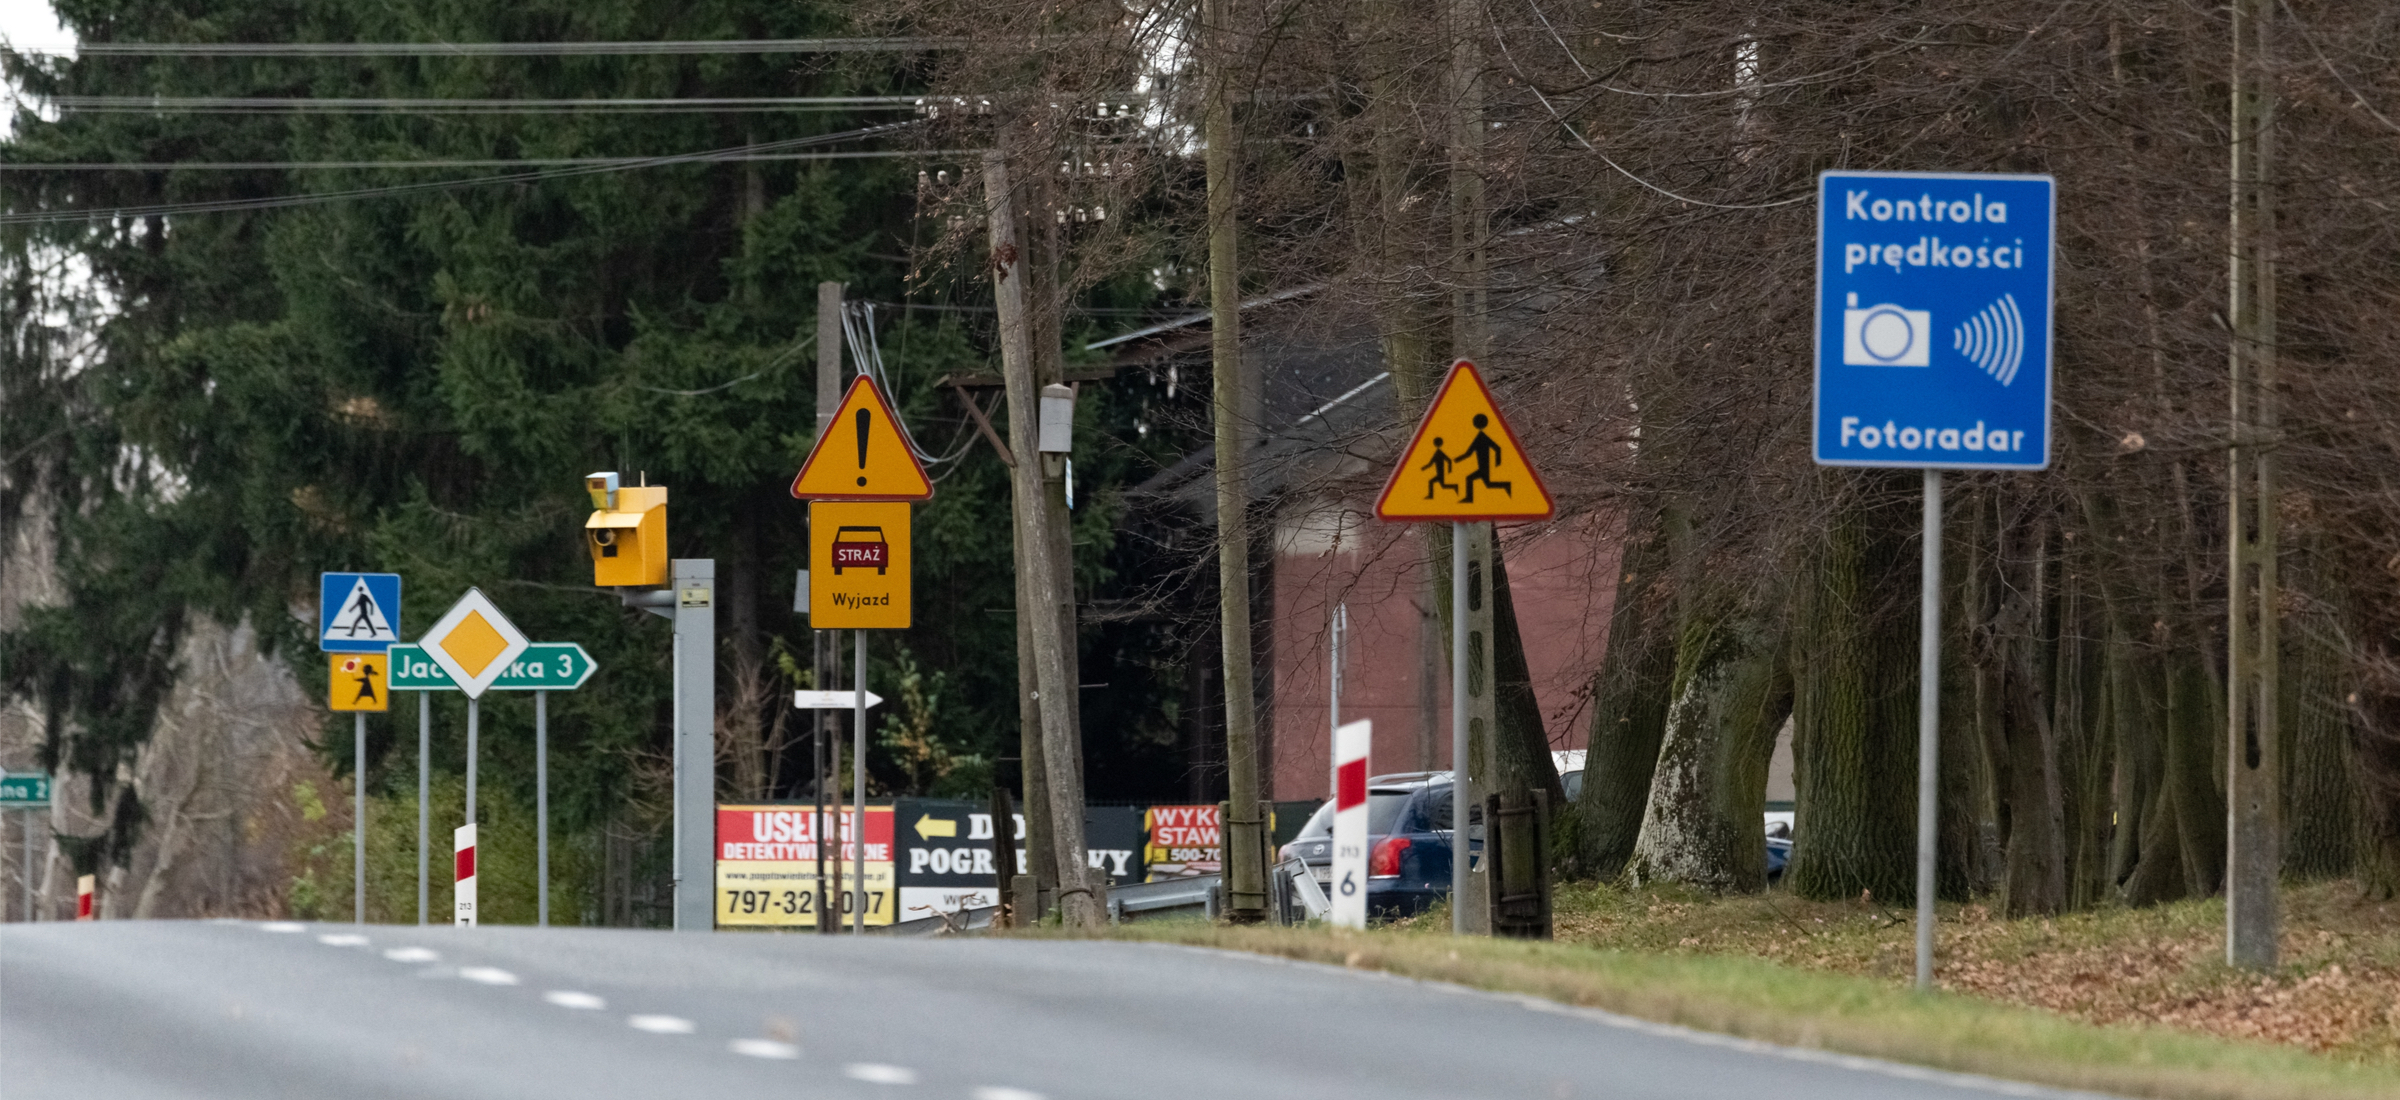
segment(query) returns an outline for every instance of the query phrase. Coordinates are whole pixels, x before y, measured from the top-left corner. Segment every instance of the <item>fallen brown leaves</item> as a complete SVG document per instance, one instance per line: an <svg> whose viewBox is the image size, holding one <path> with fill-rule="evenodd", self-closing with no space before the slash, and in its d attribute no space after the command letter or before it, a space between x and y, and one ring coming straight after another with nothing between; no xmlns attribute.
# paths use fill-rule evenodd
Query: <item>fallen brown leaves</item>
<svg viewBox="0 0 2400 1100"><path fill-rule="evenodd" d="M2400 1063L2400 904L2367 900L2348 882L2295 886L2285 892L2284 966L2266 975L2229 968L2222 960L2222 903L2190 902L2144 910L2114 908L2053 918L2000 919L1983 905L1942 907L1936 981L1947 989L2096 1022L2148 1024L2225 1037L2272 1042L2362 1061ZM1558 906L1558 939L1633 950L1755 956L1806 968L1906 981L1914 966L1911 916L1866 902L1809 903L1781 895L1711 899L1670 889L1635 892L1583 887L1563 889Z"/></svg>

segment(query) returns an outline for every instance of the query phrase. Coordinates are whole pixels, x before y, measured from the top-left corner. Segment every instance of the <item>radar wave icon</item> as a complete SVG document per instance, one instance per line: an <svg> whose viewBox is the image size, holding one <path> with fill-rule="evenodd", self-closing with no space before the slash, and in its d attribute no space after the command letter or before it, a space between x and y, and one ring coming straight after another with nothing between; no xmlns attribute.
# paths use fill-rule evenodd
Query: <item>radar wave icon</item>
<svg viewBox="0 0 2400 1100"><path fill-rule="evenodd" d="M2005 294L1954 330L1954 348L2003 386L2011 385L2024 359L2026 339L2025 322L2013 295Z"/></svg>

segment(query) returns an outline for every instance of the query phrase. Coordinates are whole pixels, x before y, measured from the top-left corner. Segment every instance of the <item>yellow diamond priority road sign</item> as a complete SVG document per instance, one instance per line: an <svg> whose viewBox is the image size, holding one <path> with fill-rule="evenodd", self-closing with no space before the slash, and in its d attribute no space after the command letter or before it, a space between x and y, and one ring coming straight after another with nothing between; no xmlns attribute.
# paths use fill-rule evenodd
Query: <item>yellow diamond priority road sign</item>
<svg viewBox="0 0 2400 1100"><path fill-rule="evenodd" d="M1380 519L1398 522L1524 520L1548 518L1553 512L1552 500L1473 364L1463 359L1454 364L1385 485L1375 511Z"/></svg>
<svg viewBox="0 0 2400 1100"><path fill-rule="evenodd" d="M492 686L528 648L530 642L480 590L471 588L419 641L425 655L434 661L470 699L478 697Z"/></svg>

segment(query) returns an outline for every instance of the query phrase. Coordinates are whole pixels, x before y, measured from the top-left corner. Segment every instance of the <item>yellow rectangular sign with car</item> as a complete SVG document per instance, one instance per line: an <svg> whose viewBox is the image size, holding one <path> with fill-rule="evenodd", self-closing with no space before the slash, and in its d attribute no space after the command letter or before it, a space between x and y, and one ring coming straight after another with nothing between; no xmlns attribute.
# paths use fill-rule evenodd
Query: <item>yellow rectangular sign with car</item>
<svg viewBox="0 0 2400 1100"><path fill-rule="evenodd" d="M818 500L810 504L809 615L813 629L906 629L912 624L909 502L854 502Z"/></svg>

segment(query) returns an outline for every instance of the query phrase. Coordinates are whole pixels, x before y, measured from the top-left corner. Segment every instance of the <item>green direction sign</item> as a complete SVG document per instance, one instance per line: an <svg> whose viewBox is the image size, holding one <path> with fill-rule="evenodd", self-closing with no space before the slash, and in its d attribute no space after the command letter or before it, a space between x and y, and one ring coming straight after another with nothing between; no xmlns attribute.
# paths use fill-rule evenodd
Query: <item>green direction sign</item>
<svg viewBox="0 0 2400 1100"><path fill-rule="evenodd" d="M545 691L568 691L581 687L596 670L596 663L578 643L533 643L520 656L492 685L492 690ZM458 688L448 675L415 643L395 643L388 651L390 691L450 691Z"/></svg>
<svg viewBox="0 0 2400 1100"><path fill-rule="evenodd" d="M51 777L45 774L26 773L12 774L0 773L0 807L13 807L22 808L47 806L51 800Z"/></svg>

